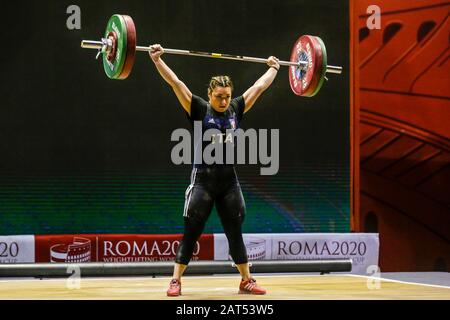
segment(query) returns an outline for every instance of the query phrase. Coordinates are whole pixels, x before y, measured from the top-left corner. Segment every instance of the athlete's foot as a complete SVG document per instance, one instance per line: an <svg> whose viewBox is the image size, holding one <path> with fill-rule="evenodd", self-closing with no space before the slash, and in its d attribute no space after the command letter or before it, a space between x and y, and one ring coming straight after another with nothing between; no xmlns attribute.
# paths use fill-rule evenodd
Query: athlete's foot
<svg viewBox="0 0 450 320"><path fill-rule="evenodd" d="M176 279L172 279L169 285L169 287L167 291L167 296L180 296L181 294L181 283L180 281Z"/></svg>
<svg viewBox="0 0 450 320"><path fill-rule="evenodd" d="M239 288L239 294L249 294L262 295L266 294L266 290L257 284L255 279L251 278L248 280L241 280L241 282Z"/></svg>

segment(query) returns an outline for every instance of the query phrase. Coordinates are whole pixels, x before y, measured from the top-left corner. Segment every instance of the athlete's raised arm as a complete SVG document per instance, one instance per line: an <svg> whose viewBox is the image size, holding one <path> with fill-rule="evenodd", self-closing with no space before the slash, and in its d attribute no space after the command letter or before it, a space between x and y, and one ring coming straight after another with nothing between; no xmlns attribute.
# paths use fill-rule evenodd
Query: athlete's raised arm
<svg viewBox="0 0 450 320"><path fill-rule="evenodd" d="M152 49L149 53L150 56L162 78L171 86L183 108L190 115L191 111L190 109L191 107L192 93L187 87L167 65L161 58L161 55L165 52L161 45L157 44L150 46Z"/></svg>
<svg viewBox="0 0 450 320"><path fill-rule="evenodd" d="M244 113L248 111L254 104L259 97L272 83L276 76L280 66L276 57L270 56L267 61L269 68L254 84L254 85L247 89L243 95L245 103Z"/></svg>

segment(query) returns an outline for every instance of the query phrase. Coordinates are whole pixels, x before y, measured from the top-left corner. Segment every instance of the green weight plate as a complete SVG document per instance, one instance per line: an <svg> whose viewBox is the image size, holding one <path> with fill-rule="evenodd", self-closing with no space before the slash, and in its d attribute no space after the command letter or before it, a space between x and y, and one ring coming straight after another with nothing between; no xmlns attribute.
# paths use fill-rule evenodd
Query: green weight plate
<svg viewBox="0 0 450 320"><path fill-rule="evenodd" d="M322 50L322 58L323 62L322 63L322 67L320 79L318 84L315 90L312 94L311 96L313 96L317 94L321 88L324 82L326 73L327 65L327 54L325 45L321 38L320 38L316 36L315 39L320 43Z"/></svg>
<svg viewBox="0 0 450 320"><path fill-rule="evenodd" d="M104 52L103 55L103 62L104 70L108 77L112 79L118 79L122 73L126 58L127 52L127 26L124 18L122 15L114 14L109 20L106 28L105 35L106 39L111 32L115 34L115 55L110 61L108 58L108 53Z"/></svg>
<svg viewBox="0 0 450 320"><path fill-rule="evenodd" d="M315 60L313 74L310 85L309 86L307 90L303 92L302 96L308 97L312 97L316 91L320 81L322 71L323 61L323 51L321 46L317 38L313 36L310 36L312 47L313 52L314 50L315 56Z"/></svg>

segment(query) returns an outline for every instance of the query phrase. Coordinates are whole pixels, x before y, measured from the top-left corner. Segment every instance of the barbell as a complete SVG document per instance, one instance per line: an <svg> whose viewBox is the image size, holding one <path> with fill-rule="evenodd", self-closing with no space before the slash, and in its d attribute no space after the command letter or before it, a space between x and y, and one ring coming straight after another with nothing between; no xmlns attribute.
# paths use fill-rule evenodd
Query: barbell
<svg viewBox="0 0 450 320"><path fill-rule="evenodd" d="M106 75L112 79L126 79L130 74L134 64L136 50L149 52L153 49L149 46L136 46L136 29L132 18L127 15L114 14L108 21L104 37L100 41L82 40L80 47L90 49L98 49L97 57L102 54L103 65ZM327 56L325 44L319 37L308 35L301 35L295 43L291 52L290 61L279 61L280 66L289 66L289 82L292 90L296 95L310 97L316 95L324 83L326 73L340 74L343 67L327 65ZM196 51L164 48L164 52L170 54L194 56L235 60L262 63L267 63L267 59L246 56Z"/></svg>

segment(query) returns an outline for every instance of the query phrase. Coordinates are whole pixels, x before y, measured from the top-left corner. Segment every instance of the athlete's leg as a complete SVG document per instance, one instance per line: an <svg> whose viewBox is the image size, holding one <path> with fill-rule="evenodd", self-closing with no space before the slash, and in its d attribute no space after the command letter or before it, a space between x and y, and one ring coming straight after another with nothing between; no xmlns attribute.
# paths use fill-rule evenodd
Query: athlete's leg
<svg viewBox="0 0 450 320"><path fill-rule="evenodd" d="M202 233L207 220L211 212L214 200L210 193L201 186L194 185L186 193L184 216L184 234L177 251L175 262L180 265L175 267L174 272L174 278L177 279L181 276L192 257L195 246L198 239Z"/></svg>
<svg viewBox="0 0 450 320"><path fill-rule="evenodd" d="M240 186L236 182L223 196L219 196L216 200L216 207L229 243L230 253L237 267L242 278L239 287L239 293L252 294L265 294L266 290L258 285L251 275L248 262L246 250L242 234L242 225L245 215L245 203Z"/></svg>
<svg viewBox="0 0 450 320"><path fill-rule="evenodd" d="M181 278L192 256L197 241L203 231L206 222L211 212L214 200L210 194L201 186L194 185L189 187L186 193L184 216L184 234L177 251L173 273L173 276L166 294L169 296L179 296L181 293Z"/></svg>
<svg viewBox="0 0 450 320"><path fill-rule="evenodd" d="M242 270L246 279L249 275L244 266L247 264L247 254L242 235L242 225L245 215L245 203L240 186L236 183L229 188L226 193L217 197L216 202L216 207L228 240L230 253L231 257L237 266L243 265Z"/></svg>

